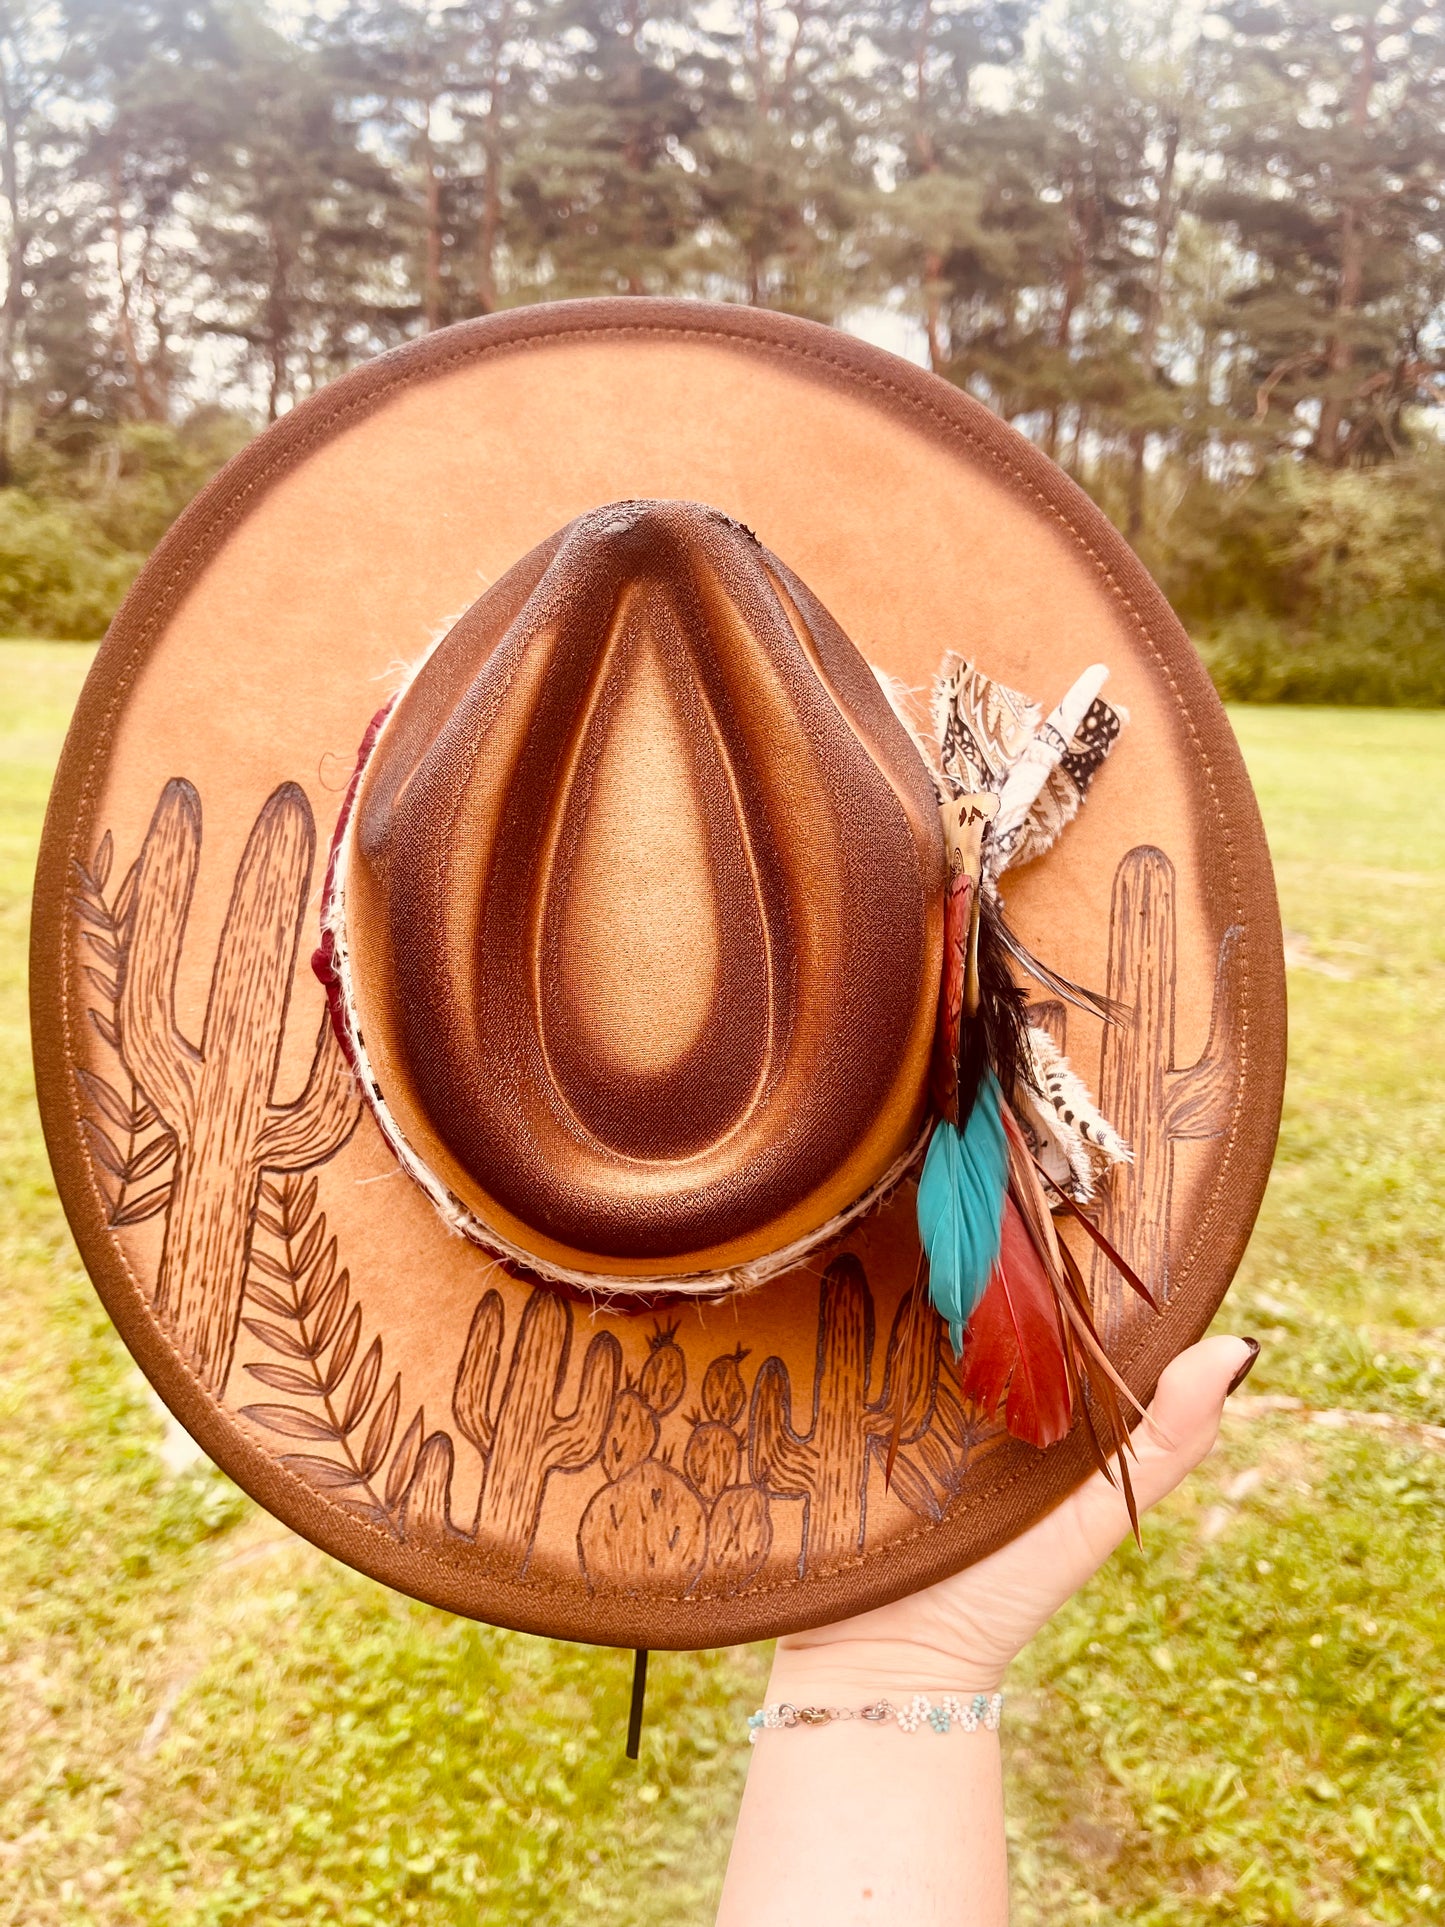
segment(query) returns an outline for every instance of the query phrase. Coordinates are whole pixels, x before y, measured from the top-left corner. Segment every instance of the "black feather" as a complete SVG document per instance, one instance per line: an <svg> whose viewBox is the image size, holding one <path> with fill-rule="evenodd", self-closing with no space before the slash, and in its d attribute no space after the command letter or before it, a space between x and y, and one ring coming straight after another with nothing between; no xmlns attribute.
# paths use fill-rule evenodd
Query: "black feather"
<svg viewBox="0 0 1445 1927"><path fill-rule="evenodd" d="M1106 1023L1124 1024L1129 1014L1123 1005L1106 995L1081 986L1042 963L1022 942L1007 924L997 903L993 900L998 938L1002 946L1027 975L1065 1001Z"/></svg>
<svg viewBox="0 0 1445 1927"><path fill-rule="evenodd" d="M995 900L986 895L981 899L978 935L978 1007L972 1016L965 1012L960 1034L958 1077L958 1129L965 1128L986 1072L993 1070L1009 1106L1015 1105L1018 1088L1036 1089L1027 1037L1027 995L1012 976L1001 911Z"/></svg>

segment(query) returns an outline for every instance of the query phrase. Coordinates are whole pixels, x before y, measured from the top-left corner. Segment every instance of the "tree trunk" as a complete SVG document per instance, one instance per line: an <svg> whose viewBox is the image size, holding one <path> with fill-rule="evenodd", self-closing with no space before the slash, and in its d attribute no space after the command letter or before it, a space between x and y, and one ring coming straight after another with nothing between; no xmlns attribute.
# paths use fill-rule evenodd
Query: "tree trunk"
<svg viewBox="0 0 1445 1927"><path fill-rule="evenodd" d="M493 313L497 305L496 256L501 236L502 219L501 210L503 111L508 82L505 64L514 11L510 0L499 6L488 33L488 56L486 82L487 103L483 131L483 202L478 244L477 301L481 313Z"/></svg>
<svg viewBox="0 0 1445 1927"><path fill-rule="evenodd" d="M925 284L925 321L930 369L937 374L943 372L949 358L944 343L939 292L943 270L942 258L935 252L926 254L924 266Z"/></svg>
<svg viewBox="0 0 1445 1927"><path fill-rule="evenodd" d="M425 217L423 292L424 326L428 333L442 326L442 261L441 190L431 133L433 103L429 101L425 103L421 148L424 177Z"/></svg>
<svg viewBox="0 0 1445 1927"><path fill-rule="evenodd" d="M266 415L268 425L274 424L279 416L279 404L284 389L285 373L285 356L284 347L279 337L273 334L269 345L267 406Z"/></svg>
<svg viewBox="0 0 1445 1927"><path fill-rule="evenodd" d="M142 235L141 265L138 280L147 297L154 344L149 365L149 378L156 401L159 420L169 420L169 407L172 391L174 368L168 341L162 290L149 269L156 243L155 230L148 225Z"/></svg>
<svg viewBox="0 0 1445 1927"><path fill-rule="evenodd" d="M1086 440L1090 424L1090 412L1081 403L1074 407L1069 457L1064 465L1073 478L1082 482L1086 468Z"/></svg>
<svg viewBox="0 0 1445 1927"><path fill-rule="evenodd" d="M287 341L289 336L286 284L288 262L279 237L272 231L272 275L266 302L266 342L268 366L267 420L270 425L277 420L285 382Z"/></svg>
<svg viewBox="0 0 1445 1927"><path fill-rule="evenodd" d="M483 153L484 174L482 215L479 234L477 282L477 302L481 313L493 313L497 307L496 254L500 230L501 207L500 196L500 139L496 121L498 111L495 81L489 99Z"/></svg>
<svg viewBox="0 0 1445 1927"><path fill-rule="evenodd" d="M797 62L808 21L808 0L793 0L794 31L783 64L777 93L785 111L791 96L796 74Z"/></svg>
<svg viewBox="0 0 1445 1927"><path fill-rule="evenodd" d="M755 96L760 115L765 119L772 113L772 99L768 68L767 27L764 0L753 0L752 15L752 43Z"/></svg>
<svg viewBox="0 0 1445 1927"><path fill-rule="evenodd" d="M1137 544L1143 532L1145 519L1145 486L1148 434L1144 428L1136 427L1130 431L1128 441L1130 460L1126 512L1126 534L1130 542Z"/></svg>
<svg viewBox="0 0 1445 1927"><path fill-rule="evenodd" d="M132 281L127 269L125 254L126 231L119 163L110 169L113 247L118 290L117 329L122 355L129 373L136 401L143 419L150 421L163 421L165 412L137 343L132 305Z"/></svg>
<svg viewBox="0 0 1445 1927"><path fill-rule="evenodd" d="M19 177L18 130L19 119L10 69L0 45L0 138L4 138L0 155L0 187L9 209L9 233L6 253L7 281L4 303L0 310L0 486L9 486L12 480L11 447L15 370L15 354L24 299L23 289L28 236Z"/></svg>
<svg viewBox="0 0 1445 1927"><path fill-rule="evenodd" d="M1354 356L1353 323L1362 292L1365 243L1365 197L1353 194L1344 201L1340 211L1339 240L1339 269L1335 306L1335 322L1326 342L1325 381L1313 454L1325 467L1339 466L1346 448L1343 440L1348 384ZM1373 21L1363 26L1361 50L1354 78L1349 117L1353 132L1362 136L1368 127L1369 109L1375 78L1375 35Z"/></svg>
<svg viewBox="0 0 1445 1927"><path fill-rule="evenodd" d="M1173 188L1180 134L1177 118L1169 126L1157 191L1154 254L1149 292L1140 336L1139 353L1145 376L1151 387L1157 379L1156 358L1164 304L1166 259L1175 218ZM1136 542L1144 531L1148 430L1141 425L1134 428L1129 434L1130 463L1127 504L1126 533L1130 542Z"/></svg>
<svg viewBox="0 0 1445 1927"><path fill-rule="evenodd" d="M915 165L920 176L930 175L937 167L936 149L928 119L928 78L927 63L933 16L933 0L921 0L914 47L915 115L916 120ZM937 250L929 248L924 254L922 291L926 337L931 371L941 373L949 358L944 344L939 290L943 276L943 258Z"/></svg>
<svg viewBox="0 0 1445 1927"><path fill-rule="evenodd" d="M1077 180L1070 179L1066 186L1065 196L1070 233L1070 249L1064 272L1061 304L1056 322L1054 346L1063 351L1066 360L1071 346L1073 317L1086 297L1092 243L1095 234L1097 207L1091 193L1080 196ZM1044 448L1051 459L1057 459L1064 402L1061 398L1050 408Z"/></svg>
<svg viewBox="0 0 1445 1927"><path fill-rule="evenodd" d="M1055 329L1055 347L1067 352L1071 345L1073 317L1083 297L1086 283L1086 245L1084 235L1075 224L1073 242L1064 277L1061 303ZM1061 401L1056 400L1050 409L1045 437L1045 450L1051 460L1057 460L1063 405ZM1075 204L1075 197L1071 187L1069 197L1072 214Z"/></svg>

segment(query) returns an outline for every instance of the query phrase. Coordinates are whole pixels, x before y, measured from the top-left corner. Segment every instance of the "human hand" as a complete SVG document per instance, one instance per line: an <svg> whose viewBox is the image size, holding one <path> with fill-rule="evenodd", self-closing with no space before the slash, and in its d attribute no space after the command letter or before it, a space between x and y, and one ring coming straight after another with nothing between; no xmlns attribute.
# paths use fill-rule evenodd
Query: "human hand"
<svg viewBox="0 0 1445 1927"><path fill-rule="evenodd" d="M1131 1529L1122 1493L1097 1471L1054 1510L998 1552L922 1592L842 1622L779 1639L769 1698L827 1703L931 1693L994 1692L1008 1664L1051 1617L1098 1569ZM1162 1374L1146 1420L1135 1429L1130 1473L1140 1513L1172 1491L1212 1451L1226 1397L1246 1375L1259 1351L1253 1340L1219 1336L1205 1340L1177 1356Z"/></svg>

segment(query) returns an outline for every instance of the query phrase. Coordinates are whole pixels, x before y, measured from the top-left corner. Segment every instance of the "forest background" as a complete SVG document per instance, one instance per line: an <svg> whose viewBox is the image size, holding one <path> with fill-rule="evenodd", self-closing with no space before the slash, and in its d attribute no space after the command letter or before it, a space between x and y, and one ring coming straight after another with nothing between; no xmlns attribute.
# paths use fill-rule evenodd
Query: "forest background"
<svg viewBox="0 0 1445 1927"><path fill-rule="evenodd" d="M872 333L972 392L1058 459L1118 523L1161 581L1230 697L1439 705L1445 698L1445 17L1437 0L822 0L355 0L0 0L0 634L98 636L150 548L194 491L257 429L353 363L430 328L531 301L589 294L686 294L776 308Z"/></svg>

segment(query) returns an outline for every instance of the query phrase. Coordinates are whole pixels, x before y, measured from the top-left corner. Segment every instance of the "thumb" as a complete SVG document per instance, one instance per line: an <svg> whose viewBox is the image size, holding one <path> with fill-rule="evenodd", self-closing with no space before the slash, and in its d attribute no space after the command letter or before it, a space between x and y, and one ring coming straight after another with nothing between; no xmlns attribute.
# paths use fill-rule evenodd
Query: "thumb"
<svg viewBox="0 0 1445 1927"><path fill-rule="evenodd" d="M1259 1349L1255 1341L1221 1335L1198 1343L1175 1357L1161 1376L1146 1417L1133 1434L1135 1456L1128 1467L1140 1512L1169 1495L1208 1455L1216 1442L1225 1399L1252 1365ZM1076 1508L1083 1537L1100 1563L1131 1528L1122 1493L1097 1473L1081 1487L1070 1502Z"/></svg>

